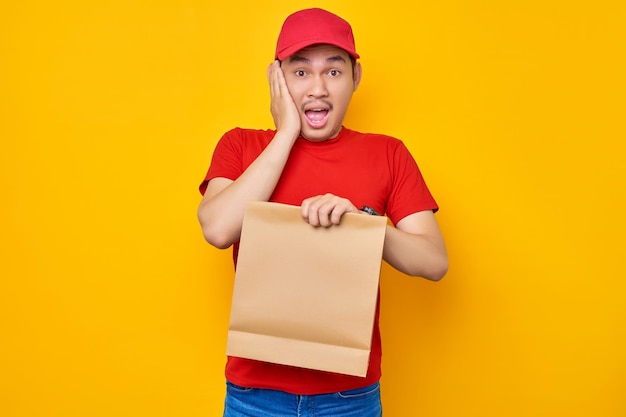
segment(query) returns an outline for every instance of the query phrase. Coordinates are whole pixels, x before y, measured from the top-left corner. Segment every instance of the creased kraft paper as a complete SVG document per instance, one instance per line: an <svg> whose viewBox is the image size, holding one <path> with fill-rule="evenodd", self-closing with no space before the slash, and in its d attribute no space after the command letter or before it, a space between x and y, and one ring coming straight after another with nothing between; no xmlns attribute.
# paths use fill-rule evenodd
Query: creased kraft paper
<svg viewBox="0 0 626 417"><path fill-rule="evenodd" d="M386 223L386 217L346 213L340 225L327 228L311 226L302 219L300 207L268 202L248 202L245 210L232 303L227 348L227 355L364 377L368 367Z"/></svg>

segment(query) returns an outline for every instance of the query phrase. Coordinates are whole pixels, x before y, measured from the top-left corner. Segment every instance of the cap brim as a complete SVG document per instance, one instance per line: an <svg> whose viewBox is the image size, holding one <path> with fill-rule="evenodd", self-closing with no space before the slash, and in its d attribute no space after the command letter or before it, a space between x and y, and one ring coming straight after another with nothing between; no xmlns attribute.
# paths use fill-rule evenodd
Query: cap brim
<svg viewBox="0 0 626 417"><path fill-rule="evenodd" d="M275 59L283 60L293 55L297 52L307 47L314 45L322 44L326 44L335 46L344 50L355 59L359 59L360 58L359 54L352 50L347 49L344 45L340 45L336 42L324 41L317 39L313 40L307 40L298 42L288 47L277 53Z"/></svg>

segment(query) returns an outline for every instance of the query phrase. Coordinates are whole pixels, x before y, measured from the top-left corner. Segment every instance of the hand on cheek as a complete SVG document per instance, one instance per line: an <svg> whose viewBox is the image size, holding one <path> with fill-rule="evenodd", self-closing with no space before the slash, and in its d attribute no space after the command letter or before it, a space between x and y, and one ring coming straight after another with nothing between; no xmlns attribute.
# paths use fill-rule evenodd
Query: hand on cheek
<svg viewBox="0 0 626 417"><path fill-rule="evenodd" d="M300 116L295 103L290 93L282 70L278 61L273 61L268 68L268 80L270 88L270 99L271 97L270 109L277 131L287 131L297 135L300 131Z"/></svg>

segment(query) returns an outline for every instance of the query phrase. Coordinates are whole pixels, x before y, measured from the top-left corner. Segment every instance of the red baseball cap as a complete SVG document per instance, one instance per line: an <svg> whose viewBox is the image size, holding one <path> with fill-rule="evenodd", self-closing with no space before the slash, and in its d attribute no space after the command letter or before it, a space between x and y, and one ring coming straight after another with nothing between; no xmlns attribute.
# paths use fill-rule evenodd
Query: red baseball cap
<svg viewBox="0 0 626 417"><path fill-rule="evenodd" d="M287 17L283 24L277 43L275 58L282 60L292 55L303 48L316 44L328 44L336 46L343 49L356 59L360 58L356 51L354 38L351 26L347 21L336 15L320 8L312 8L296 12Z"/></svg>

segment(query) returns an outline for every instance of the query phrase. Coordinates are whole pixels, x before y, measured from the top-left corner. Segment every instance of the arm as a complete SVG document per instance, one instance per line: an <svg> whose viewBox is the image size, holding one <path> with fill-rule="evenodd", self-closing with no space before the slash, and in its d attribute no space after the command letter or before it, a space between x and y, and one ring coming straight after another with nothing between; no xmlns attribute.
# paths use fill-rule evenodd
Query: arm
<svg viewBox="0 0 626 417"><path fill-rule="evenodd" d="M210 181L198 209L198 217L206 240L211 244L219 248L227 248L239 239L242 225L245 203L252 200L267 201L270 197L279 179L287 160L292 147L300 132L300 121L299 114L287 87L284 76L276 60L268 69L268 80L270 85L271 105L271 111L276 125L277 131L271 142L252 164L234 181L224 178L215 178Z"/></svg>
<svg viewBox="0 0 626 417"><path fill-rule="evenodd" d="M383 259L396 269L411 276L419 276L434 281L441 280L448 270L448 260L445 245L438 224L432 211L426 210L409 215L398 222L395 228L388 225L386 230L383 253Z"/></svg>
<svg viewBox="0 0 626 417"><path fill-rule="evenodd" d="M448 267L448 259L442 236L434 215L431 210L425 210L407 216L398 222L395 228L387 224L383 250L383 259L396 269L411 276L419 276L434 281L438 281L446 274ZM313 226L328 227L339 224L344 213L354 213L359 211L349 200L330 194L308 198L302 202L302 218Z"/></svg>

